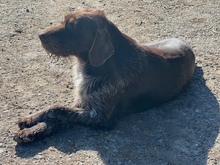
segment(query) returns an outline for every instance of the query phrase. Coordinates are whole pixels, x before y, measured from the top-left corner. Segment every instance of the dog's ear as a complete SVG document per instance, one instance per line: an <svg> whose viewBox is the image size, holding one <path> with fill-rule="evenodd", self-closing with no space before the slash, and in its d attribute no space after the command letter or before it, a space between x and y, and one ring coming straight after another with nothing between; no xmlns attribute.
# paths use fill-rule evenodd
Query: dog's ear
<svg viewBox="0 0 220 165"><path fill-rule="evenodd" d="M106 29L99 29L98 31L97 29L96 35L91 48L89 52L89 60L92 66L97 67L103 65L107 59L108 60L114 53L114 49L113 45L111 41L111 37L109 33Z"/></svg>

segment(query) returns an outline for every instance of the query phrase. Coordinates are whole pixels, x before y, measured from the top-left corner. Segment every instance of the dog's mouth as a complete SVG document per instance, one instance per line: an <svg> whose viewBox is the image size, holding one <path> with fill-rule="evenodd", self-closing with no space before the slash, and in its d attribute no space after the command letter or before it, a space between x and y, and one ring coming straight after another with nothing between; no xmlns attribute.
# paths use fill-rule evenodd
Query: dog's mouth
<svg viewBox="0 0 220 165"><path fill-rule="evenodd" d="M47 54L50 58L53 58L59 60L60 57L66 57L70 56L68 52L64 51L66 49L61 49L63 46L53 38L47 37L47 35L43 34L44 35L39 35L39 37L41 41L42 46L45 50Z"/></svg>
<svg viewBox="0 0 220 165"><path fill-rule="evenodd" d="M65 57L63 58L68 57L71 55L69 53L65 52L63 52L61 51L59 46L53 43L48 44L48 43L46 44L42 42L40 43L42 43L42 47L43 47L49 57L54 59L59 60L61 56L62 57Z"/></svg>

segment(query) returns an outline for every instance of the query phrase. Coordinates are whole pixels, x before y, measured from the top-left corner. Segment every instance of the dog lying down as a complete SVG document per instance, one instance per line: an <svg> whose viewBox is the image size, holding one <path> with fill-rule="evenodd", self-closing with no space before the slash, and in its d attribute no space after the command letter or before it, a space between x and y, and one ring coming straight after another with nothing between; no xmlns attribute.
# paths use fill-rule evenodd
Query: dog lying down
<svg viewBox="0 0 220 165"><path fill-rule="evenodd" d="M49 135L59 130L62 130L76 124L101 129L108 129L113 128L117 119L131 113L139 112L148 109L175 98L189 82L193 76L195 65L195 57L193 52L189 46L184 42L175 38L165 40L147 45L140 45L135 41L123 33L110 21L106 17L103 11L95 10L86 10L67 15L62 23L49 29L44 34L38 35L45 50L54 56L61 57L75 56L77 60L77 64L75 68L74 91L74 106L70 108L61 106L54 106L47 110L20 119L18 123L19 131L14 135L14 140L19 143L23 143L30 142Z"/></svg>

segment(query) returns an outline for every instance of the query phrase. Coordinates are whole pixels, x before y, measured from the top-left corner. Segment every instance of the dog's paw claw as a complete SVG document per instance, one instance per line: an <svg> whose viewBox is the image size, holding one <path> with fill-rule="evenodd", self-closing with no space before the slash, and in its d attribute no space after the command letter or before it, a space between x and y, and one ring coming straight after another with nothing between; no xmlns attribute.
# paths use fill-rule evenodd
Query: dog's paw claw
<svg viewBox="0 0 220 165"><path fill-rule="evenodd" d="M15 134L13 138L13 140L17 142L18 143L23 143L32 142L33 140L33 139L23 134L21 133L23 132L19 133L19 132Z"/></svg>

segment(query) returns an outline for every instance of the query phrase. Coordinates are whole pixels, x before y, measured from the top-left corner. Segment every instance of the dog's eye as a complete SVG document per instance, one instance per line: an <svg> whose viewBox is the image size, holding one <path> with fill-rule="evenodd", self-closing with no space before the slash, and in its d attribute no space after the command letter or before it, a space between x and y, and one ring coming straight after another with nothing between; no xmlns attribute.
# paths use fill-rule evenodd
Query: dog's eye
<svg viewBox="0 0 220 165"><path fill-rule="evenodd" d="M72 29L76 27L76 22L78 21L71 19L67 20L66 21L65 28L68 28Z"/></svg>
<svg viewBox="0 0 220 165"><path fill-rule="evenodd" d="M73 29L75 27L75 23L73 22L67 22L65 26L65 28Z"/></svg>

